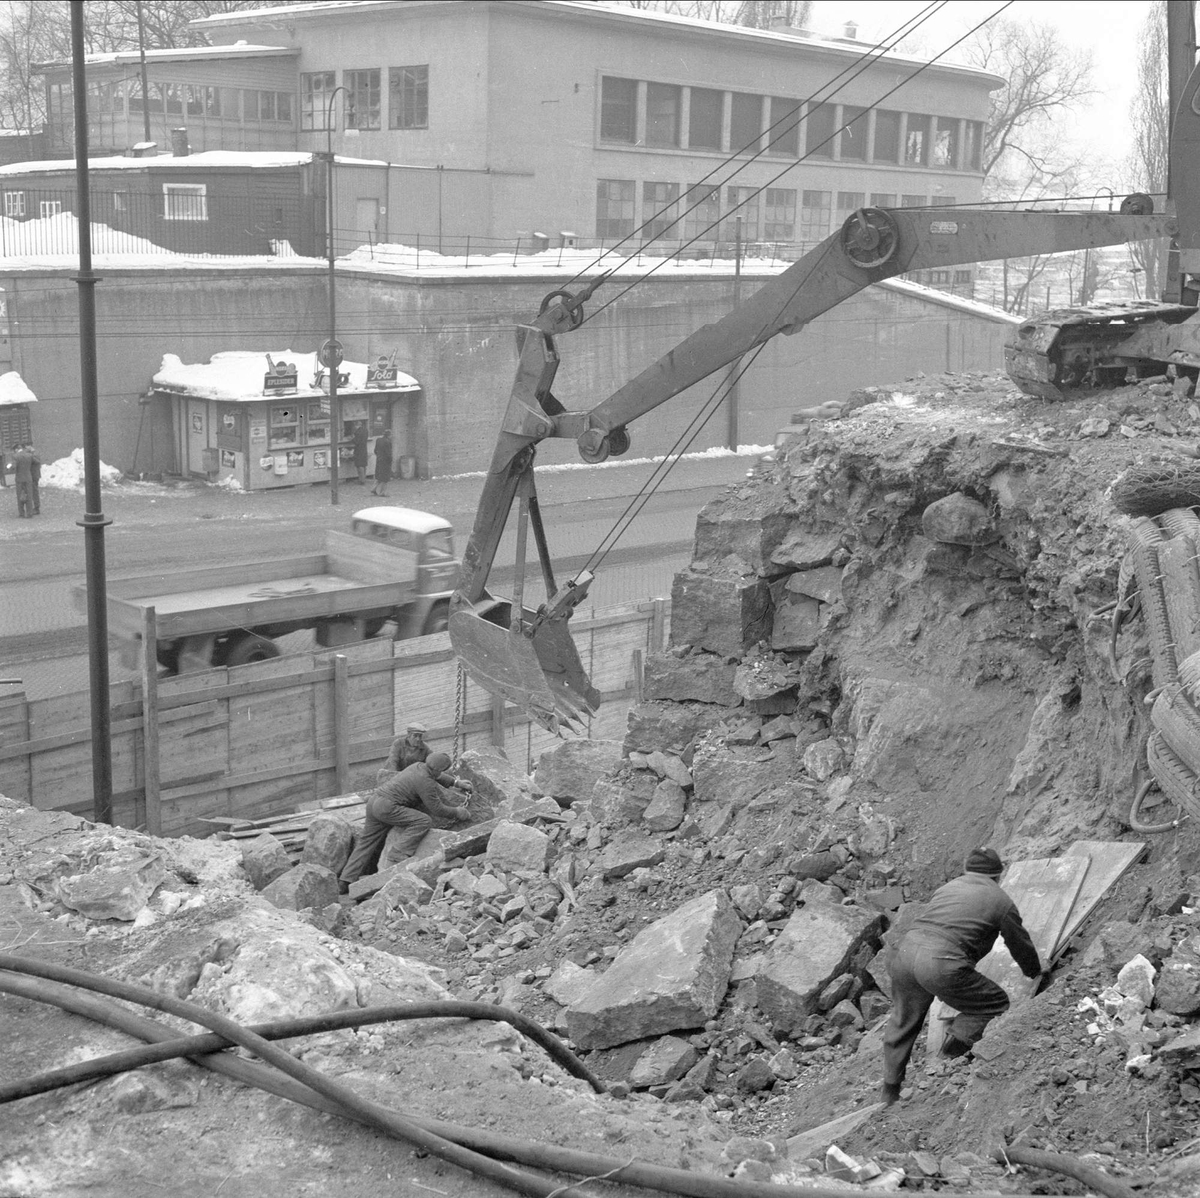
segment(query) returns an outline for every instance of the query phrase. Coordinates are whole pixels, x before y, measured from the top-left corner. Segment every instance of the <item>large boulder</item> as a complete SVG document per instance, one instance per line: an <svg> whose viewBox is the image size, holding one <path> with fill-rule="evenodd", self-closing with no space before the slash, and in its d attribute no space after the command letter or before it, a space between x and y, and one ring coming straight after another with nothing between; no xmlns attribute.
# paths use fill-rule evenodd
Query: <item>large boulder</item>
<svg viewBox="0 0 1200 1198"><path fill-rule="evenodd" d="M534 777L534 786L539 793L552 796L564 806L568 806L574 801L590 798L597 780L616 769L622 761L622 747L620 742L611 740L581 740L564 741L541 755Z"/></svg>
<svg viewBox="0 0 1200 1198"><path fill-rule="evenodd" d="M242 863L246 873L255 889L260 891L277 878L292 868L293 864L284 845L275 837L267 832L242 843Z"/></svg>
<svg viewBox="0 0 1200 1198"><path fill-rule="evenodd" d="M92 866L80 872L60 877L55 888L57 896L64 905L90 919L133 921L156 889L166 878L166 869L160 854L133 847L123 847L101 852Z"/></svg>
<svg viewBox="0 0 1200 1198"><path fill-rule="evenodd" d="M634 771L616 778L603 778L596 783L591 799L591 812L598 821L614 827L635 823L640 820L653 799L656 788L656 778L645 771Z"/></svg>
<svg viewBox="0 0 1200 1198"><path fill-rule="evenodd" d="M643 694L648 700L691 701L728 706L739 706L742 700L733 687L735 663L710 653L693 653L683 654L669 652L648 655L643 672Z"/></svg>
<svg viewBox="0 0 1200 1198"><path fill-rule="evenodd" d="M768 572L772 553L794 526L797 511L786 481L773 482L763 479L751 488L730 488L701 509L696 521L694 555L695 560L712 563L736 561L749 572Z"/></svg>
<svg viewBox="0 0 1200 1198"><path fill-rule="evenodd" d="M810 898L793 913L784 929L767 954L757 973L758 1004L778 1034L794 1035L809 1015L816 1012L822 991L832 980L845 972L857 949L878 936L883 919L878 912L839 904L823 896Z"/></svg>
<svg viewBox="0 0 1200 1198"><path fill-rule="evenodd" d="M340 873L349 858L354 839L353 827L342 817L331 812L324 812L314 818L309 827L301 857L301 863L320 865L336 874Z"/></svg>
<svg viewBox="0 0 1200 1198"><path fill-rule="evenodd" d="M533 798L533 784L529 774L513 764L497 749L492 751L467 750L460 757L457 769L457 776L472 783L474 793L496 812L505 807Z"/></svg>
<svg viewBox="0 0 1200 1198"><path fill-rule="evenodd" d="M985 506L979 502L961 493L955 493L928 505L922 515L922 531L927 538L936 542L971 546L991 543L998 539L998 533Z"/></svg>
<svg viewBox="0 0 1200 1198"><path fill-rule="evenodd" d="M675 830L683 821L686 810L687 797L683 788L669 779L664 779L655 789L653 798L643 813L643 818L647 826L654 832L666 832Z"/></svg>
<svg viewBox="0 0 1200 1198"><path fill-rule="evenodd" d="M680 646L687 645L726 657L740 657L758 642L770 638L772 611L769 588L766 581L752 575L723 574L715 575L688 571L676 574L672 589L671 644Z"/></svg>
<svg viewBox="0 0 1200 1198"><path fill-rule="evenodd" d="M566 1010L569 1037L582 1049L605 1048L704 1024L715 1015L728 987L734 949L743 924L724 891L710 891L642 930L586 992Z"/></svg>
<svg viewBox="0 0 1200 1198"><path fill-rule="evenodd" d="M553 854L553 842L546 834L532 827L508 821L501 821L489 837L486 853L488 863L495 868L512 873L545 872Z"/></svg>

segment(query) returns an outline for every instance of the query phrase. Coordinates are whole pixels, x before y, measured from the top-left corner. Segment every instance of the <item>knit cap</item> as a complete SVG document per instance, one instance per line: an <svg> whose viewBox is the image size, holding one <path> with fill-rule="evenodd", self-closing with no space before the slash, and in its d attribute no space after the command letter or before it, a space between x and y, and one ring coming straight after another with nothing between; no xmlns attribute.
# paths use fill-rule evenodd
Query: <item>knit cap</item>
<svg viewBox="0 0 1200 1198"><path fill-rule="evenodd" d="M994 850L986 848L975 848L967 855L964 866L965 871L998 877L1003 873L1004 865L999 856Z"/></svg>

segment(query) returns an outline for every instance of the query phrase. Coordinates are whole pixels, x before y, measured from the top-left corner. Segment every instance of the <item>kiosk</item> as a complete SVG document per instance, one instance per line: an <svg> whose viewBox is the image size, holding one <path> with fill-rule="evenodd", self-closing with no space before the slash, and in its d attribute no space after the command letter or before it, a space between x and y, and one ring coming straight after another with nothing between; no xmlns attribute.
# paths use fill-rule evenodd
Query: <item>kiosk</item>
<svg viewBox="0 0 1200 1198"><path fill-rule="evenodd" d="M248 491L329 481L333 454L328 371L318 362L316 353L232 351L215 354L208 364L187 364L169 353L151 382L154 396L171 404L176 459L180 474L221 483L231 479ZM421 389L417 380L395 368L394 355L368 363L343 361L338 369L341 426L338 444L339 479L356 478L352 457L352 441L356 423L366 421L372 456L367 471L374 469L373 440L386 429L392 433L395 476L412 477L418 468L408 447L416 445Z"/></svg>

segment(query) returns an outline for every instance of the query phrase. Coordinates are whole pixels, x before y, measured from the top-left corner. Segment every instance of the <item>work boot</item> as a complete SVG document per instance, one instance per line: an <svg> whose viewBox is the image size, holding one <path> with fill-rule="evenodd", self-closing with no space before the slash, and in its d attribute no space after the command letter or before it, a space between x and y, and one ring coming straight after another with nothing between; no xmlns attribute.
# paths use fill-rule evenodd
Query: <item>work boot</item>
<svg viewBox="0 0 1200 1198"><path fill-rule="evenodd" d="M891 1106L899 1100L901 1087L899 1083L884 1083L880 1093L880 1100L884 1106Z"/></svg>
<svg viewBox="0 0 1200 1198"><path fill-rule="evenodd" d="M945 1058L959 1058L970 1052L972 1045L968 1042L960 1039L952 1034L948 1034L943 1043L939 1054Z"/></svg>

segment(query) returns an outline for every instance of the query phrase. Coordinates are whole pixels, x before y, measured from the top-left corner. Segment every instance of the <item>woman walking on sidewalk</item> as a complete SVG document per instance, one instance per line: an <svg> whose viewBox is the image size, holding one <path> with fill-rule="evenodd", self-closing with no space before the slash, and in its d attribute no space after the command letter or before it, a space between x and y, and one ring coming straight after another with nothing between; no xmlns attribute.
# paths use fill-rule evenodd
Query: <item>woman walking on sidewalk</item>
<svg viewBox="0 0 1200 1198"><path fill-rule="evenodd" d="M387 496L387 486L392 476L392 456L393 452L392 443L389 432L385 430L377 437L374 448L375 458L375 484L372 493L377 496Z"/></svg>

